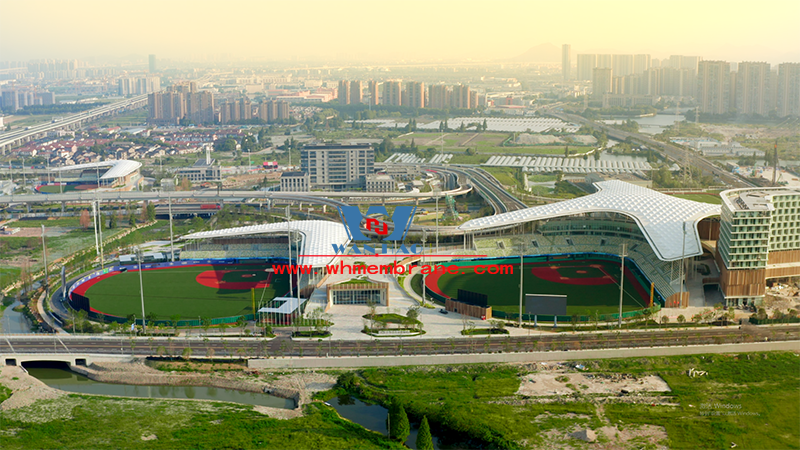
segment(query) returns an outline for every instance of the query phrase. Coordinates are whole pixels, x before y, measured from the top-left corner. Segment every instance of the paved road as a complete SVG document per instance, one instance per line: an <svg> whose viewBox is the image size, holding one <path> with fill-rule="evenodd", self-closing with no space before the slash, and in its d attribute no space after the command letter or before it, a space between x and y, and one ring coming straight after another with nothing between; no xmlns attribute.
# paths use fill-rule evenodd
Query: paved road
<svg viewBox="0 0 800 450"><path fill-rule="evenodd" d="M699 345L775 341L800 341L800 325L764 327L747 326L658 331L559 333L537 330L529 336L480 336L443 339L405 338L383 338L370 341L352 341L319 339L303 340L289 338L289 330L279 330L279 336L273 339L241 338L232 336L225 338L196 336L192 338L109 336L27 335L0 335L0 354L7 356L16 353L75 353L79 354L151 356L158 355L181 355L186 348L190 348L194 356L208 355L211 349L215 357L316 356L382 356L528 352L548 350L552 351Z"/></svg>

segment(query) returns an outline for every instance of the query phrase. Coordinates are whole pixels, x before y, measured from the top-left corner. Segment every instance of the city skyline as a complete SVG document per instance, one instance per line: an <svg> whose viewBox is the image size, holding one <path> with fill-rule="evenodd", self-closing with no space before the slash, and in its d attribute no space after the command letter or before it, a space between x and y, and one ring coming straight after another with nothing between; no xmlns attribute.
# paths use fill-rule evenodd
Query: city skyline
<svg viewBox="0 0 800 450"><path fill-rule="evenodd" d="M43 0L12 2L4 0L0 29L0 52L3 60L65 58L148 59L148 55L177 60L328 61L370 62L479 61L489 62L514 60L537 46L556 49L551 62L560 62L562 44L570 44L573 61L578 53L650 54L656 59L675 54L699 55L709 60L784 62L800 62L800 32L793 23L800 14L800 2L774 0L759 3L760 8L753 8L751 2L648 2L658 8L643 8L644 2L622 0L607 2L572 2L569 11L553 2L507 1L487 10L484 4L468 1L427 3L412 1L404 3L404 8L391 8L388 3L356 1L329 3L309 0L301 2L267 2L233 1L227 9L218 9L216 2L141 2L141 7L118 11L97 0L86 0L66 3ZM331 24L346 24L367 7L378 17L393 17L396 24L412 24L421 17L428 18L411 33L388 33L365 22L326 33L323 46L319 38L319 30L331 30ZM128 24L140 23L143 29L170 31L166 33L119 33L122 16ZM36 15L38 32L31 34L27 22L18 18ZM492 29L503 30L501 35L492 34Z"/></svg>

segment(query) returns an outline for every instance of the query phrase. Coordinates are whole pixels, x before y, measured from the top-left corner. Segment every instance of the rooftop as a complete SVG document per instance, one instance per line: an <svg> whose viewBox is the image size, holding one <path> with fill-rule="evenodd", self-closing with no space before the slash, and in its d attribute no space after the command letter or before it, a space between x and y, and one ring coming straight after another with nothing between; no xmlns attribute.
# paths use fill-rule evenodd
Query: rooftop
<svg viewBox="0 0 800 450"><path fill-rule="evenodd" d="M315 220L297 221L278 223L256 225L193 233L182 237L185 240L203 239L260 234L271 234L275 233L286 234L290 228L292 232L299 232L303 237L301 253L297 259L297 265L310 265L314 267L321 267L331 262L334 258L333 244L339 246L349 244L350 240L343 224L338 222Z"/></svg>
<svg viewBox="0 0 800 450"><path fill-rule="evenodd" d="M702 254L702 249L696 225L703 218L720 214L721 206L696 202L667 195L642 187L616 180L593 183L599 191L593 194L569 200L471 220L459 226L460 230L470 232L506 228L522 223L558 217L594 212L612 212L631 217L639 227L658 257L664 261L671 261Z"/></svg>
<svg viewBox="0 0 800 450"><path fill-rule="evenodd" d="M123 177L140 168L142 164L138 162L130 160L109 160L75 165L63 166L51 169L51 171L58 172L110 167L110 168L101 175L99 179L111 179Z"/></svg>
<svg viewBox="0 0 800 450"><path fill-rule="evenodd" d="M796 189L781 187L777 188L749 188L728 190L721 193L722 199L730 210L737 211L771 211L775 209L772 203L773 196L788 195L800 195L800 189Z"/></svg>

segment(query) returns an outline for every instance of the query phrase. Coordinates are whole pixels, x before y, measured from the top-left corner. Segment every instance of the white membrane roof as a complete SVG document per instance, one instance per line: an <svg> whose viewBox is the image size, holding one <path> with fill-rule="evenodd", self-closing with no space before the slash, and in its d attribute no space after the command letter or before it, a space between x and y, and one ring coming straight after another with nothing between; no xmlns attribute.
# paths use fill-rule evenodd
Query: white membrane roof
<svg viewBox="0 0 800 450"><path fill-rule="evenodd" d="M111 179L125 176L140 168L142 164L138 162L130 160L110 160L104 161L74 165L70 165L50 169L55 172L81 170L99 168L110 167L99 179Z"/></svg>
<svg viewBox="0 0 800 450"><path fill-rule="evenodd" d="M202 239L276 233L286 234L288 230L301 233L303 237L301 254L297 261L298 265L310 265L314 267L321 267L331 262L335 256L333 244L346 246L350 241L347 233L343 224L336 222L316 220L297 221L257 225L194 233L181 237L185 240Z"/></svg>
<svg viewBox="0 0 800 450"><path fill-rule="evenodd" d="M616 180L594 183L599 191L590 195L541 206L470 220L458 227L461 231L472 232L507 227L527 222L594 212L610 212L626 215L636 222L658 257L664 261L671 261L702 254L702 249L696 225L703 218L720 214L721 206L682 199L657 192L647 188Z"/></svg>

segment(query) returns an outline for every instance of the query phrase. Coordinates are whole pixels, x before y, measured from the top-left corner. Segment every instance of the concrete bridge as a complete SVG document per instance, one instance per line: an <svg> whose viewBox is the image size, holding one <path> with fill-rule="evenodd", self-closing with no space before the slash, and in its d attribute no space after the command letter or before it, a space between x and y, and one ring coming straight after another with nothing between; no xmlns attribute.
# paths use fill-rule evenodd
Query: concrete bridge
<svg viewBox="0 0 800 450"><path fill-rule="evenodd" d="M121 355L83 354L61 353L15 353L7 354L0 354L0 364L7 366L20 366L27 362L61 362L66 363L71 366L88 366L97 362L125 362L133 360L130 355Z"/></svg>

